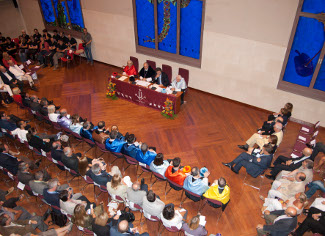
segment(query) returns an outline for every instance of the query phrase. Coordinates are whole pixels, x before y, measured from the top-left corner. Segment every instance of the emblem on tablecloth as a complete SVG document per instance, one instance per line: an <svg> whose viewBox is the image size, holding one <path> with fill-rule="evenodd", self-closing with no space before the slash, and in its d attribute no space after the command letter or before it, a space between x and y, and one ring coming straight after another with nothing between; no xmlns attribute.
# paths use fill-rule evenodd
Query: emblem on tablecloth
<svg viewBox="0 0 325 236"><path fill-rule="evenodd" d="M146 98L147 97L143 96L142 90L140 88L137 94L134 95L138 98L138 102L145 103L146 101L145 102Z"/></svg>

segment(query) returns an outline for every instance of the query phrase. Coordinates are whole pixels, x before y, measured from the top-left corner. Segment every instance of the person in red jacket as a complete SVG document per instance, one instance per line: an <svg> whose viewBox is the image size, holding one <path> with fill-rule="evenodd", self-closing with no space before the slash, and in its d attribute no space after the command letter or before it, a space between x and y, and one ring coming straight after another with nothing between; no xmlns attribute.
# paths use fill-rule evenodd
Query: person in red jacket
<svg viewBox="0 0 325 236"><path fill-rule="evenodd" d="M130 59L127 63L127 65L125 68L124 66L123 75L131 76L133 76L137 75L137 72L134 65L133 64L133 63Z"/></svg>
<svg viewBox="0 0 325 236"><path fill-rule="evenodd" d="M183 171L184 170L180 168L180 164L181 162L180 158L177 157L173 159L170 164L171 164L167 169L165 173L165 177L173 182L174 182L182 186L183 186L184 181L187 176Z"/></svg>

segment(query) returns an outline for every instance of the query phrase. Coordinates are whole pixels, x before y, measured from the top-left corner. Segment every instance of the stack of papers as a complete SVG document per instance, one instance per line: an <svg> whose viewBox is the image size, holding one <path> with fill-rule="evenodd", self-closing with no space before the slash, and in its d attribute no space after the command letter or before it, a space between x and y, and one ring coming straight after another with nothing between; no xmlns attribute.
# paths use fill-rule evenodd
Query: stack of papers
<svg viewBox="0 0 325 236"><path fill-rule="evenodd" d="M122 76L117 80L123 81L128 78L126 76Z"/></svg>
<svg viewBox="0 0 325 236"><path fill-rule="evenodd" d="M24 65L22 64L20 65L19 66L20 69L24 69Z"/></svg>
<svg viewBox="0 0 325 236"><path fill-rule="evenodd" d="M207 225L206 224L205 216L200 215L200 220L199 224L203 226Z"/></svg>
<svg viewBox="0 0 325 236"><path fill-rule="evenodd" d="M138 80L137 79L136 84L142 86L147 87L151 84L150 83L145 81Z"/></svg>
<svg viewBox="0 0 325 236"><path fill-rule="evenodd" d="M39 66L35 66L36 67L33 67L37 69L41 67Z"/></svg>

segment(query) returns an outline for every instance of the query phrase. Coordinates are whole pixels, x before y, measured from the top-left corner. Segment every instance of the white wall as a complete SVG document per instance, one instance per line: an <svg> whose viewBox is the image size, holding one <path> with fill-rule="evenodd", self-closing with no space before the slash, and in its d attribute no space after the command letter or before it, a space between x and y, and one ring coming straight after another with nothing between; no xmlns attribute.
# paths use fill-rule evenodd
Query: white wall
<svg viewBox="0 0 325 236"><path fill-rule="evenodd" d="M125 64L130 55L138 57L141 64L147 59L155 60L158 65L169 64L173 67L173 76L181 66L190 70L190 79L189 86L198 89L272 111L277 111L287 102L292 102L294 106L293 118L315 123L318 119L325 123L325 106L322 102L276 89L297 6L299 0L207 0L203 46L202 65L201 69L182 65L177 63L137 54L135 50L132 0L81 0L85 24L93 38L93 53L96 60L117 66L121 66ZM29 25L32 20L28 20L27 28L34 27ZM37 2L37 0L23 0L27 2ZM26 18L33 18L24 14ZM39 21L39 15L35 18Z"/></svg>
<svg viewBox="0 0 325 236"><path fill-rule="evenodd" d="M24 28L21 16L19 12L19 9L15 8L13 2L8 0L3 0L5 1L0 1L0 21L1 23L0 27L0 31L4 37L8 37L15 38L20 34L21 34L21 30L24 29Z"/></svg>

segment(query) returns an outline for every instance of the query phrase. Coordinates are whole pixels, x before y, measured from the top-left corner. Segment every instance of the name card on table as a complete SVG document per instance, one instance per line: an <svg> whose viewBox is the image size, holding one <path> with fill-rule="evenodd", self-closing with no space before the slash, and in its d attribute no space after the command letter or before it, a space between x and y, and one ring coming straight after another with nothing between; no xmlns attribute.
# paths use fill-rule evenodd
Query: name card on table
<svg viewBox="0 0 325 236"><path fill-rule="evenodd" d="M20 67L18 68L23 69L24 67L24 65L22 64L18 66Z"/></svg>
<svg viewBox="0 0 325 236"><path fill-rule="evenodd" d="M297 137L301 140L306 141L306 138L302 136Z"/></svg>
<svg viewBox="0 0 325 236"><path fill-rule="evenodd" d="M123 81L128 78L126 76L122 76L117 80Z"/></svg>
<svg viewBox="0 0 325 236"><path fill-rule="evenodd" d="M308 132L311 131L307 128L306 127L302 127L301 130L303 131Z"/></svg>
<svg viewBox="0 0 325 236"><path fill-rule="evenodd" d="M29 60L25 62L27 63L25 64L30 65L31 63L31 61Z"/></svg>
<svg viewBox="0 0 325 236"><path fill-rule="evenodd" d="M37 80L38 76L37 78L37 73L35 71L32 75L31 73L31 76L33 80Z"/></svg>

